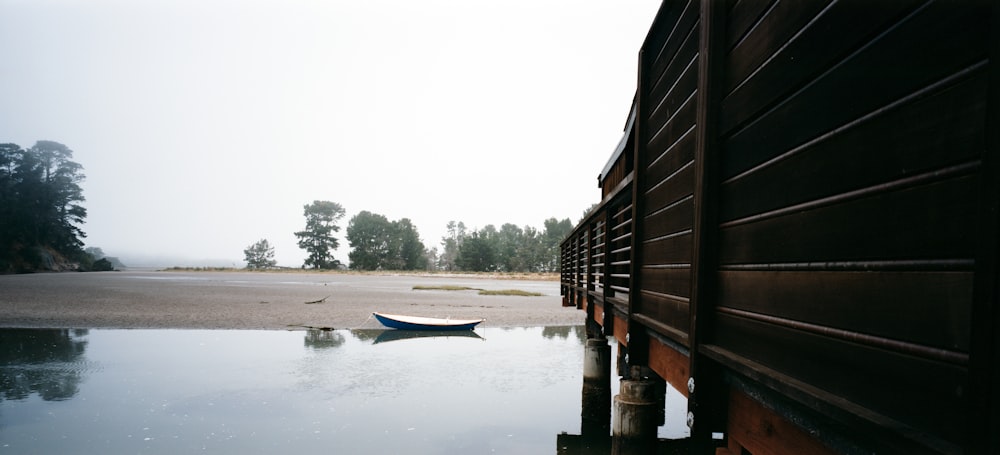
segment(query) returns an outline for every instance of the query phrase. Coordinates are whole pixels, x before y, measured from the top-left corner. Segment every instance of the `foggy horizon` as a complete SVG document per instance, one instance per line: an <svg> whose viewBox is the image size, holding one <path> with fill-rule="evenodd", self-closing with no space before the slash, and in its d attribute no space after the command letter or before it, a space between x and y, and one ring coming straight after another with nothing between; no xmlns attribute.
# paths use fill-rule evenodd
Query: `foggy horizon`
<svg viewBox="0 0 1000 455"><path fill-rule="evenodd" d="M278 266L300 267L306 255L292 234L304 228L303 206L315 200L335 201L345 207L335 258L347 265L349 246L344 234L349 220L363 210L414 223L426 248L439 248L449 221L463 222L470 231L506 223L543 229L546 218L579 220L585 210L601 198L595 179L620 139L635 89L637 53L660 3L652 0L622 4L592 1L512 2L483 4L451 1L412 2L210 1L0 1L0 57L10 68L0 76L0 98L5 100L0 139L28 148L41 139L59 142L74 150L73 160L83 166L86 247L98 247L130 266L243 266L243 249L260 239L270 240Z"/></svg>

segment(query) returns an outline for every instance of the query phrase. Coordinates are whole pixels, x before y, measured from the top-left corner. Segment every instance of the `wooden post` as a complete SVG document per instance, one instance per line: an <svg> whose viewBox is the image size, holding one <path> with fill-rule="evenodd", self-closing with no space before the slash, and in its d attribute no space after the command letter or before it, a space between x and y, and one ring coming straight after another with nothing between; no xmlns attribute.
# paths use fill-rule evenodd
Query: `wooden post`
<svg viewBox="0 0 1000 455"><path fill-rule="evenodd" d="M969 425L965 447L966 453L1000 453L1000 395L1000 332L1000 243L996 234L1000 226L1000 184L996 177L1000 171L1000 129L995 128L1000 117L1000 51L1000 4L992 2L990 14L990 44L987 51L989 58L987 101L984 133L986 146L983 152L980 189L979 232L972 311L970 362L969 369L969 404L967 421Z"/></svg>
<svg viewBox="0 0 1000 455"><path fill-rule="evenodd" d="M711 342L712 337L714 309L716 304L716 282L718 266L718 181L717 163L720 155L717 123L719 87L724 70L725 5L721 2L703 0L700 5L697 107L697 120L695 166L696 179L694 192L695 214L693 234L692 281L690 307L690 379L688 389L688 424L691 429L692 453L705 454L715 453L715 443L711 433L725 431L725 412L726 396L721 369L702 353L701 346Z"/></svg>

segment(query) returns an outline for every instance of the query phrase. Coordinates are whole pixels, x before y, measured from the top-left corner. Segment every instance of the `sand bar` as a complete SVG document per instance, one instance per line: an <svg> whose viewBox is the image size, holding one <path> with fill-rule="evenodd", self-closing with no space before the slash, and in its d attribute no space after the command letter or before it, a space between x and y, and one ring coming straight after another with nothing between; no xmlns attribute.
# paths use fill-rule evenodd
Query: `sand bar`
<svg viewBox="0 0 1000 455"><path fill-rule="evenodd" d="M583 324L584 312L561 306L558 282L483 278L474 276L427 276L382 274L314 273L127 271L90 273L48 273L0 276L0 328L163 328L206 329L293 329L309 327L327 327L339 329L381 327L370 315L374 311L430 317L448 317L460 319L486 318L485 327L576 325ZM481 295L476 291L414 290L414 286L458 286L494 290L516 289L544 294L535 297Z"/></svg>

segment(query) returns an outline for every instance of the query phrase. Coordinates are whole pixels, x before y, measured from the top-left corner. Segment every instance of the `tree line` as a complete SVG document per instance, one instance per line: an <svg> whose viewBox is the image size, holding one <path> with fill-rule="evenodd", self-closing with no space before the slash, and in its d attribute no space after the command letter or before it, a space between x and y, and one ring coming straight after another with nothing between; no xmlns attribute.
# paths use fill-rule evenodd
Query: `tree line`
<svg viewBox="0 0 1000 455"><path fill-rule="evenodd" d="M76 263L80 269L90 269L95 259L83 249L84 233L80 227L88 213L81 203L85 201L80 184L85 178L82 166L72 160L72 150L60 143L49 141L37 141L35 145L27 149L11 143L0 144L0 272L12 272L59 268L59 264Z"/></svg>
<svg viewBox="0 0 1000 455"><path fill-rule="evenodd" d="M544 221L542 231L530 226L520 227L511 223L505 223L498 229L492 224L470 232L462 222L450 222L447 226L447 236L442 239L443 250L437 262L439 269L446 270L479 271L492 272L559 272L560 243L574 228L569 218L561 220L550 218Z"/></svg>
<svg viewBox="0 0 1000 455"><path fill-rule="evenodd" d="M80 227L87 216L81 184L84 180L83 166L72 160L73 152L65 145L52 141L38 141L28 149L12 143L0 143L0 273L67 268L83 270L111 270L122 265L116 258L107 258L99 248L83 248L86 235ZM492 224L478 230L470 230L461 222L448 222L448 233L441 241L441 250L426 247L412 221L407 218L392 221L380 214L363 210L348 221L345 238L352 249L349 254L350 268L358 270L433 270L501 272L551 272L559 270L559 243L573 228L569 219L548 219L541 230L528 226L521 227L508 223L498 229ZM294 233L299 247L308 252L303 268L334 269L344 267L332 254L341 245L337 234L346 211L339 203L316 200L304 206L305 229ZM262 239L243 250L249 268L266 268L275 266L273 247L267 239Z"/></svg>
<svg viewBox="0 0 1000 455"><path fill-rule="evenodd" d="M410 219L389 220L386 216L368 211L362 211L350 219L346 227L345 238L352 249L349 254L350 268L356 270L435 270L491 272L555 272L559 270L560 243L572 230L573 226L569 219L558 220L554 217L544 221L542 231L530 226L520 227L510 223L503 224L498 230L493 224L477 230L469 230L463 222L450 221L447 226L447 235L441 239L441 251L437 247L427 248ZM332 255L341 243L333 234L341 231L338 223L345 215L345 209L336 202L316 200L304 206L305 228L295 233L299 245L308 255L302 268L331 269L344 267ZM267 239L262 239L244 249L248 269L275 267L273 247Z"/></svg>

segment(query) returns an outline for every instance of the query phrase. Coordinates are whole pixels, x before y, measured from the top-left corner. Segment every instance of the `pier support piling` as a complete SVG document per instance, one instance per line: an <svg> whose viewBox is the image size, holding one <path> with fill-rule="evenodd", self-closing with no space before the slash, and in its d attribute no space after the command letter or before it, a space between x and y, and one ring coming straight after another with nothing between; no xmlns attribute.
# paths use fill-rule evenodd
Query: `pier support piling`
<svg viewBox="0 0 1000 455"><path fill-rule="evenodd" d="M582 436L607 437L610 431L611 411L611 351L610 346L605 338L589 338L586 343L584 356L581 425L581 432Z"/></svg>
<svg viewBox="0 0 1000 455"><path fill-rule="evenodd" d="M651 453L655 450L657 440L658 402L656 381L645 379L621 379L620 393L614 398L614 409L612 439L612 454L619 455L646 454Z"/></svg>

